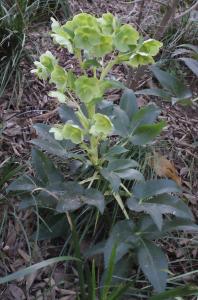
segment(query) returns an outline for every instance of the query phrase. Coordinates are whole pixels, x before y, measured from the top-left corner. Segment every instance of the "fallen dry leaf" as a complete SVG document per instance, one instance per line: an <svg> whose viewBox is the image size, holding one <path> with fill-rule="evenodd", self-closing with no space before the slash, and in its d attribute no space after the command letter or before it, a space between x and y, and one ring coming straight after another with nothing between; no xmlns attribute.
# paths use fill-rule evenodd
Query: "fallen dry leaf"
<svg viewBox="0 0 198 300"><path fill-rule="evenodd" d="M22 289L13 284L9 285L9 291L10 293L13 298L11 299L16 300L22 300L26 298L24 293Z"/></svg>
<svg viewBox="0 0 198 300"><path fill-rule="evenodd" d="M175 168L174 164L165 157L160 155L159 153L154 152L154 156L149 159L149 164L154 170L158 176L163 177L167 177L173 180L179 185L181 185L181 177L179 177L176 169Z"/></svg>

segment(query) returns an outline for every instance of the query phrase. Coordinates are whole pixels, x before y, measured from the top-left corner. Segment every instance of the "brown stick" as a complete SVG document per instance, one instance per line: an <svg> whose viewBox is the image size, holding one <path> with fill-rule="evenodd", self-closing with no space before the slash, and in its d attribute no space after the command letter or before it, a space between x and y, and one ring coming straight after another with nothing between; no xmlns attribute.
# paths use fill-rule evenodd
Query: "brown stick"
<svg viewBox="0 0 198 300"><path fill-rule="evenodd" d="M166 12L163 17L159 26L155 34L155 38L158 40L160 40L163 36L167 29L169 24L174 17L176 12L177 6L179 2L179 0L172 0L168 6Z"/></svg>

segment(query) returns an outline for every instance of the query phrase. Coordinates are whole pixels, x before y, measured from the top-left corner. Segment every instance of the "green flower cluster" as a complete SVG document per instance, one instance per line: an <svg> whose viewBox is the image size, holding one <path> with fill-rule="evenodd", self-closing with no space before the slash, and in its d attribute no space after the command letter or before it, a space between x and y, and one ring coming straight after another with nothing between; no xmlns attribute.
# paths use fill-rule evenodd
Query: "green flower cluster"
<svg viewBox="0 0 198 300"><path fill-rule="evenodd" d="M68 49L69 53L75 53L76 49L84 50L89 57L96 58L100 58L116 50L119 51L119 59L134 67L145 64L154 63L153 58L162 46L162 43L153 39L150 39L143 42L135 28L128 24L123 25L110 13L104 13L100 19L85 13L82 13L75 16L72 21L68 21L65 25L60 26L56 20L52 18L52 33L51 35L56 43ZM128 55L122 55L123 53Z"/></svg>
<svg viewBox="0 0 198 300"><path fill-rule="evenodd" d="M84 13L76 15L72 20L61 26L53 17L52 20L52 30L51 35L54 41L62 47L67 48L70 53L74 54L79 61L83 75L77 76L70 70L66 70L58 64L57 60L49 50L40 56L40 60L35 62L36 69L31 71L41 79L47 80L54 85L57 89L50 92L49 96L57 98L62 103L73 103L77 109L75 114L78 121L75 125L71 117L65 125L57 125L51 128L50 132L54 133L55 139L60 140L66 139L75 144L81 144L82 148L87 150L94 157L94 161L97 161L97 150L101 140L105 140L113 131L113 125L109 117L100 113L96 113L96 107L98 102L102 101L105 91L110 88L117 87L118 83L105 79L108 73L115 64L125 63L137 68L140 65L149 64L154 62L153 58L158 52L163 43L152 39L144 41L139 35L135 28L128 24L123 25L110 13L103 14L101 18L97 18L91 15ZM105 65L103 57L114 52L113 58ZM92 69L93 77L88 76L87 69ZM87 140L90 144L90 147L87 146Z"/></svg>

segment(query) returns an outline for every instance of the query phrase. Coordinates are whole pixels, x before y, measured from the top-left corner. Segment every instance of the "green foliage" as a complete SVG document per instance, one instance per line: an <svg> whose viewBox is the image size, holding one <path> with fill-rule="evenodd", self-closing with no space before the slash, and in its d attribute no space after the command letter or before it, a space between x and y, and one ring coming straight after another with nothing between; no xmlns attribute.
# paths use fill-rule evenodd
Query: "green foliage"
<svg viewBox="0 0 198 300"><path fill-rule="evenodd" d="M163 98L164 100L173 102L171 103L173 104L177 103L186 104L191 103L192 93L188 87L186 87L182 81L169 73L160 69L160 68L154 66L150 68L156 78L159 82L163 88L164 89L156 88L146 89L136 92L136 94L152 95Z"/></svg>
<svg viewBox="0 0 198 300"><path fill-rule="evenodd" d="M198 47L194 45L190 44L185 44L178 46L178 50L177 48L172 55L172 57L176 58L177 56L177 59L185 63L186 66L197 76L198 76ZM183 56L184 55L186 56Z"/></svg>
<svg viewBox="0 0 198 300"><path fill-rule="evenodd" d="M101 291L99 299L104 300L122 297L130 285L122 283L113 289L113 277L116 271L116 264L121 263L125 258L129 259L133 253L143 272L157 292L165 291L168 274L168 263L164 254L154 241L170 231L179 230L197 229L192 220L192 215L185 204L173 194L182 192L174 181L164 179L148 180L143 174L140 166L142 162L137 162L137 156L129 157L128 152L134 153L136 147L144 148L153 141L165 126L165 122L156 122L160 111L154 104L149 104L139 109L135 93L120 83L106 78L115 64L124 63L135 66L152 63L162 44L152 39L145 41L131 25L121 24L114 16L109 13L99 18L83 13L76 16L65 24L60 25L56 20L52 19L52 39L62 47L66 47L78 60L81 68L81 74L76 77L72 70L66 70L58 64L58 60L49 52L42 55L39 61L35 63L37 69L32 71L41 79L48 80L57 88L50 92L50 96L58 98L61 103L59 113L62 123L50 126L39 124L34 125L39 138L32 141L34 145L52 155L60 158L68 170L63 173L41 150L33 150L32 157L34 176L27 175L20 177L9 185L7 192L16 192L22 198L21 207L25 208L36 205L37 209L46 208L61 214L66 213L71 230L74 251L77 258L84 260L87 256L82 257L80 250L80 240L72 211L77 211L77 216L84 207L86 211L96 212L95 226L99 219L104 223L107 217L112 225L112 229L107 239L102 241L102 246L97 247L104 255L105 268L101 283ZM92 269L87 271L86 260L84 265L80 262L76 264L79 276L80 299L86 299L86 288L84 274L89 275L90 299L96 299L95 265L92 261ZM122 89L122 95L118 104L106 100L106 90L115 89ZM112 218L109 212L113 207L119 208L127 219L121 221ZM108 62L106 54L112 54L112 59ZM134 210L136 214L134 219Z"/></svg>

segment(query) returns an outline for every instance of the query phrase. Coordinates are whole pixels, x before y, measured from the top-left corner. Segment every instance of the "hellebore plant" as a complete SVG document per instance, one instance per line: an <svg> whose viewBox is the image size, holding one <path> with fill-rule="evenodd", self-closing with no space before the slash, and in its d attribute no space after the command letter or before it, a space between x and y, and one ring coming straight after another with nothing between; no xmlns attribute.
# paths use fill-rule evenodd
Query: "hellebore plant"
<svg viewBox="0 0 198 300"><path fill-rule="evenodd" d="M78 60L81 69L80 74L76 74L74 69L66 70L58 64L58 60L48 51L40 56L40 60L35 62L36 69L32 71L42 80L49 80L53 88L49 95L57 99L61 103L59 112L62 123L51 126L40 124L34 126L39 137L32 141L34 145L54 156L58 157L67 164L69 171L63 176L45 154L39 150L33 149L32 160L35 177L26 175L19 178L9 186L8 191L17 191L21 193L21 208L30 206L47 207L61 213L67 213L76 210L85 205L95 206L103 214L106 205L112 205L112 201L116 200L125 216L125 220L119 221L113 228L102 250L105 258L105 269L109 264L113 250L115 255L115 263L120 262L131 248L136 254L141 268L158 293L166 288L168 263L164 253L155 245L154 240L173 230L194 228L191 213L185 203L175 195L180 189L175 182L165 179L146 180L140 170L139 163L129 155L136 147L142 147L151 142L161 131L166 123L155 121L160 112L154 104L149 104L139 109L134 92L112 78L111 71L114 66L120 64L125 64L135 68L140 66L154 63L153 57L159 53L162 43L153 39L144 40L139 34L135 28L128 24L122 24L110 13L103 14L100 19L85 13L81 13L65 24L61 25L53 18L51 36L57 45L64 48ZM108 94L113 89L124 90L118 105L107 100ZM133 214L129 211L135 211L137 224L131 218ZM173 214L173 219L165 217ZM81 284L81 293L83 293L83 284ZM114 248L117 244L116 252Z"/></svg>

